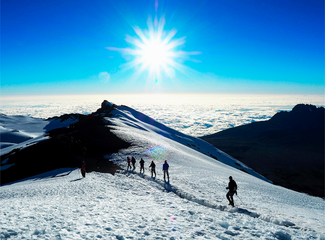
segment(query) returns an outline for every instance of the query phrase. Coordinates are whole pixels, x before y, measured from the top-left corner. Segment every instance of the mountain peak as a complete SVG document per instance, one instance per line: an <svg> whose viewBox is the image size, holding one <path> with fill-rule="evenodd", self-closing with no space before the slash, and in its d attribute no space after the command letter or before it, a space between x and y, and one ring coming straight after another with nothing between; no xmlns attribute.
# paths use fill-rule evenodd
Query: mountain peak
<svg viewBox="0 0 325 240"><path fill-rule="evenodd" d="M106 109L109 110L113 108L114 107L116 107L116 105L106 100L104 100L101 105L101 109L106 110Z"/></svg>
<svg viewBox="0 0 325 240"><path fill-rule="evenodd" d="M101 104L101 108L100 108L94 113L107 113L107 114L111 112L113 109L117 107L117 105L106 100L104 100Z"/></svg>
<svg viewBox="0 0 325 240"><path fill-rule="evenodd" d="M325 109L322 107L318 108L314 105L308 104L297 104L292 110L292 112L298 113L302 113L313 112L318 111L318 109L323 110Z"/></svg>
<svg viewBox="0 0 325 240"><path fill-rule="evenodd" d="M290 112L282 111L274 115L269 121L271 123L287 128L294 128L298 127L302 129L313 129L322 127L324 123L324 116L325 114L324 107L321 107L317 108L316 106L308 104L297 104Z"/></svg>

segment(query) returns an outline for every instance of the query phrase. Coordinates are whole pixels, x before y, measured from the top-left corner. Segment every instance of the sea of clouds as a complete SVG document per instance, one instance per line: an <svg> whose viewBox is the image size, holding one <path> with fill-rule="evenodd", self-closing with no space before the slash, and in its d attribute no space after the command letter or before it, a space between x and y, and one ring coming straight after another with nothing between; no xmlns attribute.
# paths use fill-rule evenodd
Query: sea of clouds
<svg viewBox="0 0 325 240"><path fill-rule="evenodd" d="M1 96L1 100L0 113L8 115L21 115L35 117L44 119L69 113L78 113L85 114L93 112L100 108L103 100L107 100L118 105L125 105L135 109L172 128L183 133L197 137L211 134L229 128L257 121L269 120L273 115L280 111L290 111L295 105L300 103L316 105L318 107L325 105L325 100L323 95L252 95L206 94L141 94L143 95L134 94L130 95L122 94L107 95L82 95L60 96Z"/></svg>

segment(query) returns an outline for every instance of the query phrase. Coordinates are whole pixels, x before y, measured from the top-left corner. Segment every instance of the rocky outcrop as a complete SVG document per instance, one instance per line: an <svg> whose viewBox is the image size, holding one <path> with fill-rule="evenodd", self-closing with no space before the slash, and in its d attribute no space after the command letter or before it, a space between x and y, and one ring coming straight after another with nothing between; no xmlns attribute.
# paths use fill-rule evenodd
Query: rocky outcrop
<svg viewBox="0 0 325 240"><path fill-rule="evenodd" d="M306 104L298 104L289 112L280 112L276 114L268 121L257 122L229 129L210 135L201 138L246 164L276 184L298 191L307 193L315 196L324 197L324 114L325 116L324 108Z"/></svg>
<svg viewBox="0 0 325 240"><path fill-rule="evenodd" d="M104 113L108 114L118 106L114 104L109 102L110 101L104 100L101 105L101 109L100 107L96 112L97 113Z"/></svg>

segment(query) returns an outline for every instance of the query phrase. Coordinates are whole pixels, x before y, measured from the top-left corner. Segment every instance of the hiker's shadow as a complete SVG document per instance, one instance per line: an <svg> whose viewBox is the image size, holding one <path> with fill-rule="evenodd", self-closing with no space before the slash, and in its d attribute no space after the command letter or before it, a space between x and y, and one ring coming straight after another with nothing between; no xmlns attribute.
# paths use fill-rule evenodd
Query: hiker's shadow
<svg viewBox="0 0 325 240"><path fill-rule="evenodd" d="M72 180L69 182L74 182L82 180L84 178L80 178L78 179Z"/></svg>

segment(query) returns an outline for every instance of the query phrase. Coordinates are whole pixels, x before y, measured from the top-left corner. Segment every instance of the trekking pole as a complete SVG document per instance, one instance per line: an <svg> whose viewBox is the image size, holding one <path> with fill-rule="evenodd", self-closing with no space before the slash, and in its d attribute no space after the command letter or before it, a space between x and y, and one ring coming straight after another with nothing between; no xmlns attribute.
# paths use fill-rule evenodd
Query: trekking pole
<svg viewBox="0 0 325 240"><path fill-rule="evenodd" d="M236 194L236 195L239 199L243 205L245 205L242 201L240 197Z"/></svg>

